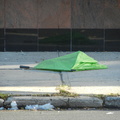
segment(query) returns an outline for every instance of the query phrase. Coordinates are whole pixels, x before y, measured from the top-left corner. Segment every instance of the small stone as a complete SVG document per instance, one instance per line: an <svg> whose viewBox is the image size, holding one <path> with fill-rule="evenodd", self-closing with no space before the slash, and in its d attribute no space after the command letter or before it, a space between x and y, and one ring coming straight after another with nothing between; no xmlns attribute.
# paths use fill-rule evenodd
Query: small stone
<svg viewBox="0 0 120 120"><path fill-rule="evenodd" d="M3 107L4 100L2 99L0 99L0 107Z"/></svg>

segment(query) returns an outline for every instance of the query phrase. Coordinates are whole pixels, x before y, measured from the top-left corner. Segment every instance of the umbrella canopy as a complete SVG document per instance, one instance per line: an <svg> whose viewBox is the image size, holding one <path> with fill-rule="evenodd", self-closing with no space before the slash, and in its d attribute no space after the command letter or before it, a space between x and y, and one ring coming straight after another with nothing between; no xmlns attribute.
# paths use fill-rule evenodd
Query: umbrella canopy
<svg viewBox="0 0 120 120"><path fill-rule="evenodd" d="M84 53L85 52L77 51L79 52L75 52L70 54L55 58L46 60L41 62L33 68L38 69L50 70L61 71L77 71L88 70L101 69L105 69L108 67L104 65L101 65L95 60Z"/></svg>

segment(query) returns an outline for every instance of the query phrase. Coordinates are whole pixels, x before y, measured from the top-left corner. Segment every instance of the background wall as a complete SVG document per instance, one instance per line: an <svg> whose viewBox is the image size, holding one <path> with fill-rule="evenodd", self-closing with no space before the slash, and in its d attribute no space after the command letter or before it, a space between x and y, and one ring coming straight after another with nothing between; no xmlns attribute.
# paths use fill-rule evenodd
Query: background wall
<svg viewBox="0 0 120 120"><path fill-rule="evenodd" d="M56 50L67 51L72 50L74 51L78 50L89 51L120 51L120 0L0 0L0 51L58 51Z"/></svg>

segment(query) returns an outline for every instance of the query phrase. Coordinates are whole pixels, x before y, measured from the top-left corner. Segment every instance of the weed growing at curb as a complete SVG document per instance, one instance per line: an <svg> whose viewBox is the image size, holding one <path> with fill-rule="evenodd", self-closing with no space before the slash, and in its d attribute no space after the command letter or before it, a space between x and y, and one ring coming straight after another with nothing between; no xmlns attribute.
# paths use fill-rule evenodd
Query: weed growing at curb
<svg viewBox="0 0 120 120"><path fill-rule="evenodd" d="M63 89L59 90L59 93L45 94L36 94L31 96L37 96L46 97L50 97L54 96L55 97L59 96L68 97L78 97L80 95L78 94L69 92L65 90L61 90Z"/></svg>
<svg viewBox="0 0 120 120"><path fill-rule="evenodd" d="M80 95L76 93L72 93L67 90L70 90L70 87L66 85L61 85L57 87L56 90L59 90L59 93L56 93L55 96L59 96L70 97L78 97Z"/></svg>
<svg viewBox="0 0 120 120"><path fill-rule="evenodd" d="M61 86L56 89L60 91L57 93L53 93L49 94L51 93L45 94L36 94L30 95L32 94L26 95L17 95L19 94L13 95L0 93L0 98L5 100L9 97L12 97L17 96L15 97L20 96L27 96L42 97L55 97L59 96L68 97L79 97L80 95L76 93L74 93L67 91L67 90L71 89L67 86ZM107 95L102 94L90 95L86 95L92 97L96 97L103 100L106 98L104 97L120 97L120 94L116 94L112 93Z"/></svg>
<svg viewBox="0 0 120 120"><path fill-rule="evenodd" d="M92 97L96 97L102 99L103 101L105 97L119 97L120 95L120 94L117 93L117 94L112 93L107 95L100 94L94 95L89 95Z"/></svg>
<svg viewBox="0 0 120 120"><path fill-rule="evenodd" d="M120 96L120 94L116 93L117 94L112 93L109 95L108 96L116 97Z"/></svg>
<svg viewBox="0 0 120 120"><path fill-rule="evenodd" d="M92 97L96 97L103 100L107 95L99 94L95 95L90 96Z"/></svg>
<svg viewBox="0 0 120 120"><path fill-rule="evenodd" d="M69 97L78 97L80 95L78 94L69 92L65 90L61 90L63 89L59 90L59 93L54 94L54 96L58 96Z"/></svg>
<svg viewBox="0 0 120 120"><path fill-rule="evenodd" d="M0 98L5 100L10 96L8 94L4 94L0 93Z"/></svg>

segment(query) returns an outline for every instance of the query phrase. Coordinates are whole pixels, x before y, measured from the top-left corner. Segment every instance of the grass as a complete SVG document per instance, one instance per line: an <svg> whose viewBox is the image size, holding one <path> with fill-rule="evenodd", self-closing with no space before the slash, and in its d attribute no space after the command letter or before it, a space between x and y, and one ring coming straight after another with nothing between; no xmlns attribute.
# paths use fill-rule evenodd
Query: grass
<svg viewBox="0 0 120 120"><path fill-rule="evenodd" d="M0 98L5 100L10 96L8 94L4 94L0 93Z"/></svg>
<svg viewBox="0 0 120 120"><path fill-rule="evenodd" d="M112 93L109 95L108 96L116 97L120 96L120 94L116 93L117 94Z"/></svg>
<svg viewBox="0 0 120 120"><path fill-rule="evenodd" d="M100 94L96 95L91 96L93 97L96 97L102 99L103 99L107 96L106 95Z"/></svg>
<svg viewBox="0 0 120 120"><path fill-rule="evenodd" d="M41 94L27 95L30 96L37 96L46 97L57 96L70 97L77 97L81 95L67 91L71 88L67 86L62 86L55 88L60 91L58 93L46 94ZM97 95L89 95L92 97L96 97L102 99L104 99L106 97L116 97L120 96L120 94L116 94L112 93L108 95L99 94ZM0 93L0 98L6 100L8 97L13 96L21 96L19 95L12 95Z"/></svg>
<svg viewBox="0 0 120 120"><path fill-rule="evenodd" d="M96 95L92 95L92 97L96 97L102 99L104 99L106 97L116 97L120 96L120 94L116 93L117 94L112 93L107 95L100 94Z"/></svg>
<svg viewBox="0 0 120 120"><path fill-rule="evenodd" d="M56 95L56 96L60 96L69 97L78 97L79 95L75 93L72 93L62 89L60 89L58 94L57 92Z"/></svg>
<svg viewBox="0 0 120 120"><path fill-rule="evenodd" d="M44 94L35 94L31 96L35 96L48 97L57 96L70 97L75 97L80 96L78 94L69 92L65 90L59 90L59 92L58 93Z"/></svg>
<svg viewBox="0 0 120 120"><path fill-rule="evenodd" d="M54 96L58 96L71 97L76 97L80 95L78 94L67 91L70 90L70 87L66 85L61 85L57 87L56 90L59 90L59 93L55 93Z"/></svg>

